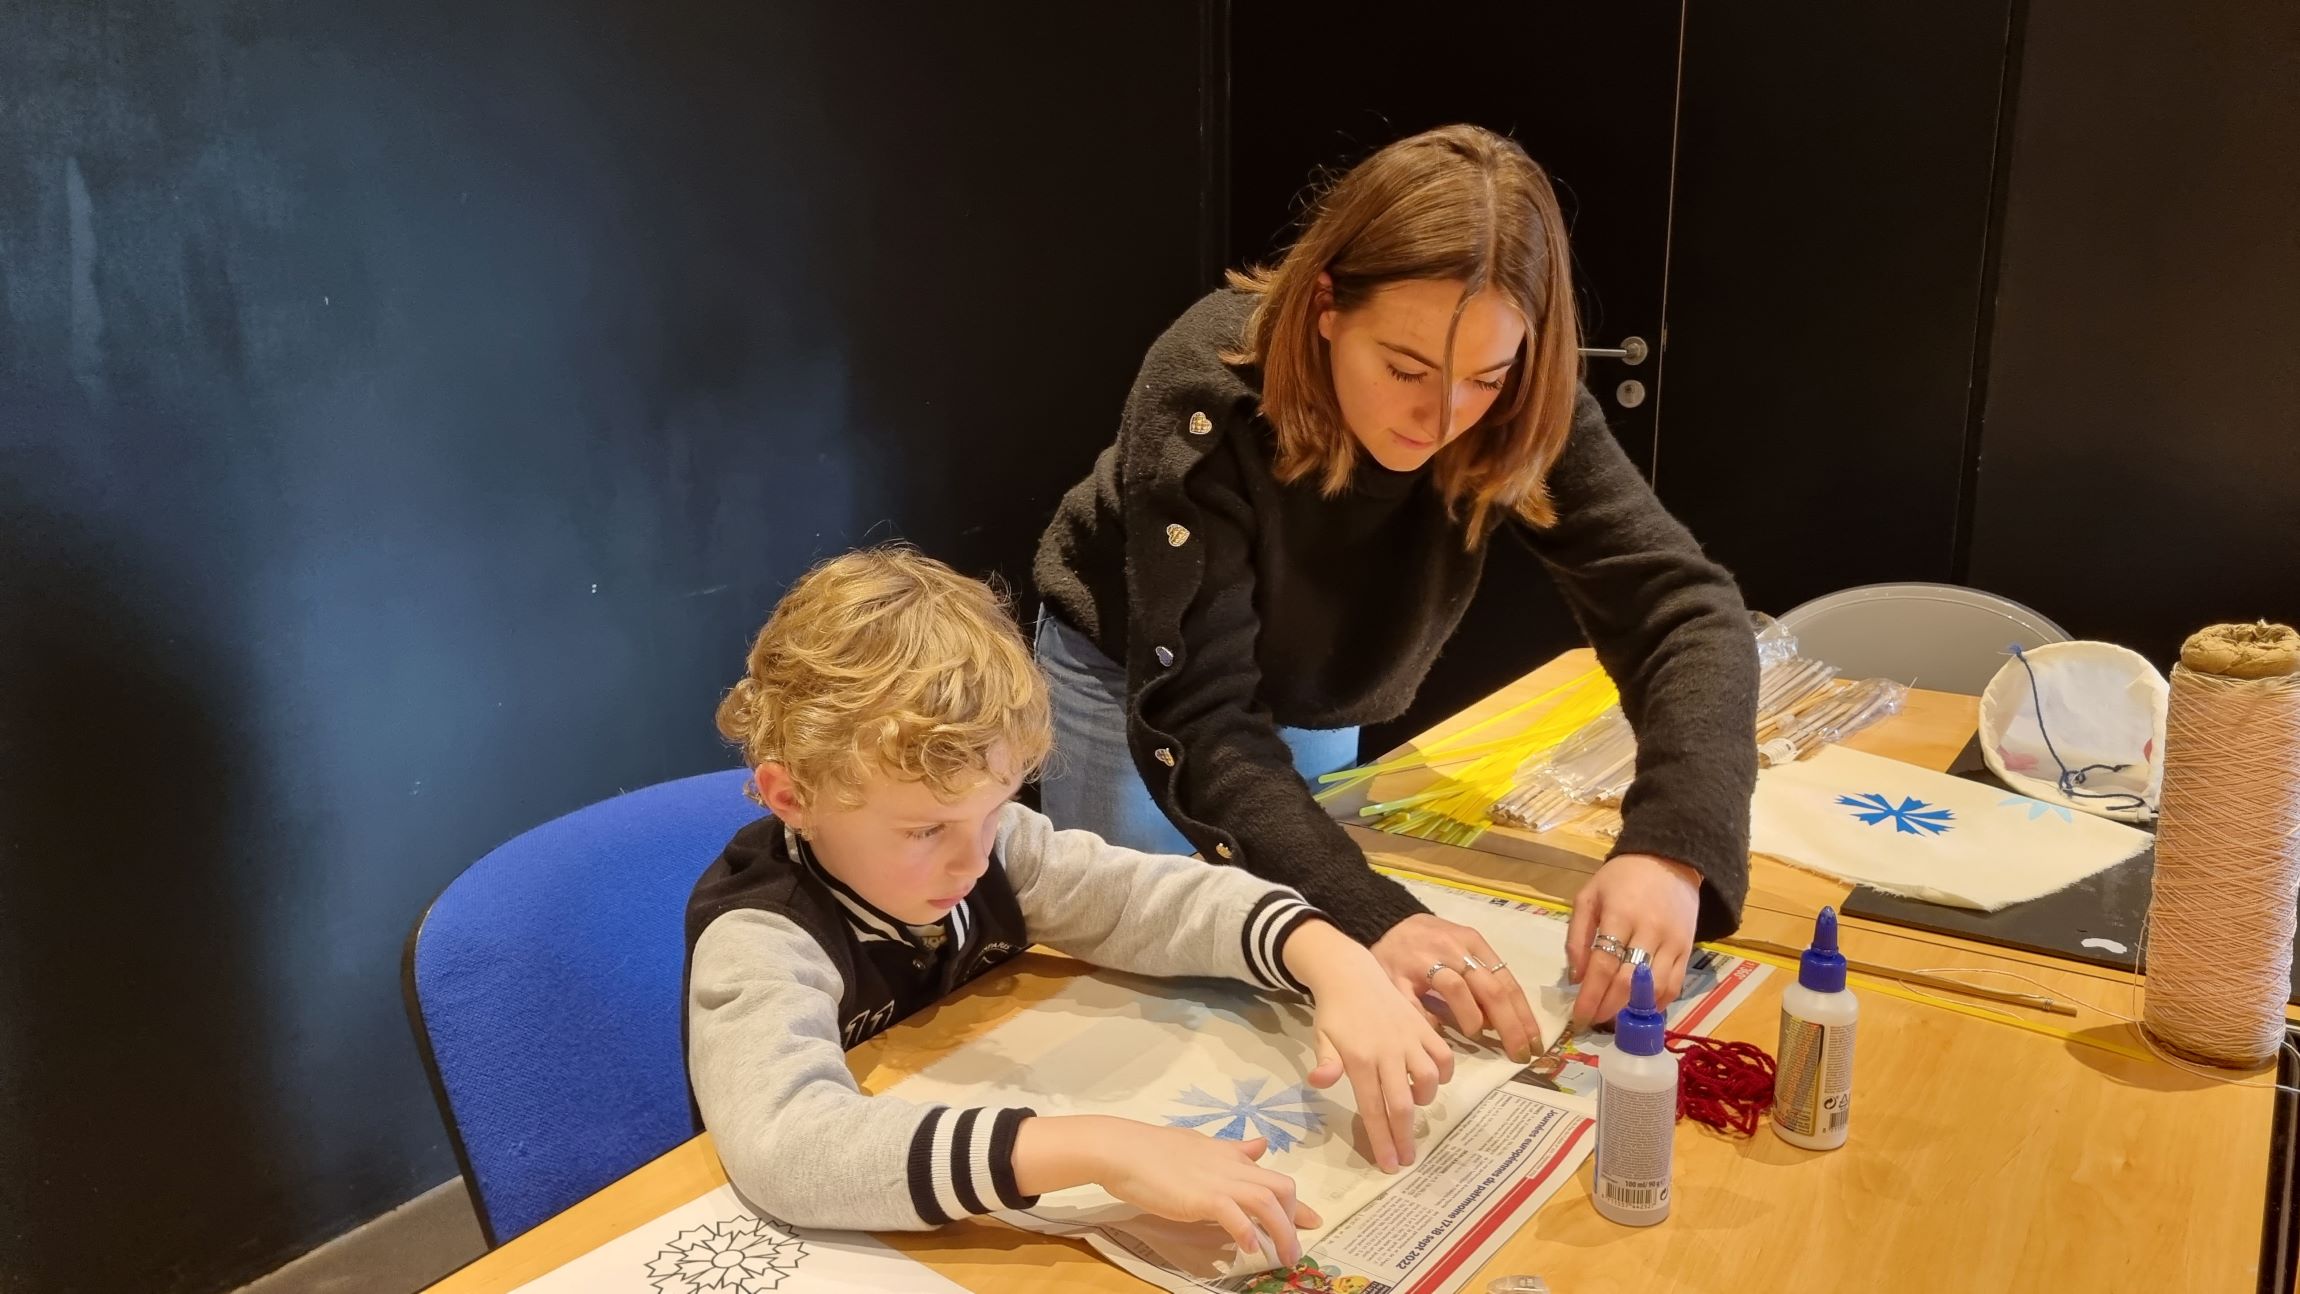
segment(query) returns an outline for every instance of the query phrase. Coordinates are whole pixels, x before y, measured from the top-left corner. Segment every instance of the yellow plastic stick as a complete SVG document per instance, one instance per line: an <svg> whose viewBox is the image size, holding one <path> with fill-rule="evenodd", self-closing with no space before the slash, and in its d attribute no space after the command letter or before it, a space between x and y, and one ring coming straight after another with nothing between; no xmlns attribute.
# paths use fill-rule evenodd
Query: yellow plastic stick
<svg viewBox="0 0 2300 1294"><path fill-rule="evenodd" d="M1574 678L1535 697L1468 726L1436 741L1428 748L1430 752L1445 751L1477 731L1524 713L1576 688L1591 685L1593 679L1603 680L1606 690L1612 691L1611 680L1599 669L1593 668Z"/></svg>
<svg viewBox="0 0 2300 1294"><path fill-rule="evenodd" d="M1361 786L1378 776L1424 768L1454 768L1432 784L1407 795L1360 808L1359 814L1379 830L1454 843L1471 843L1492 826L1491 806L1510 791L1523 764L1554 748L1614 704L1619 694L1602 670L1591 669L1528 700L1432 743L1428 748L1384 762L1329 773L1319 779L1330 785L1315 797L1322 803ZM1513 736L1465 745L1465 739L1478 730L1544 706L1550 709Z"/></svg>

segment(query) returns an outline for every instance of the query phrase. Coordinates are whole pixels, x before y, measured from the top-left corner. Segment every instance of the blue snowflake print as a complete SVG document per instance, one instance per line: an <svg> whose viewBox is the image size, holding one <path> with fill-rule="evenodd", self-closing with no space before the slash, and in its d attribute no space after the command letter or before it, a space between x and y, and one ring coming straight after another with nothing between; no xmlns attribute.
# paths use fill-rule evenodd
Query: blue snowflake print
<svg viewBox="0 0 2300 1294"><path fill-rule="evenodd" d="M1941 834L1950 830L1954 817L1953 811L1933 807L1917 798L1904 796L1897 808L1888 796L1876 792L1863 795L1838 797L1837 803L1855 810L1854 816L1865 824L1878 825L1890 821L1899 833L1923 836Z"/></svg>
<svg viewBox="0 0 2300 1294"><path fill-rule="evenodd" d="M2073 812L2068 806L2052 804L2024 796L2013 795L2001 800L1998 807L2026 807L2028 820L2033 822L2050 814L2057 814L2063 822L2073 823Z"/></svg>
<svg viewBox="0 0 2300 1294"><path fill-rule="evenodd" d="M1234 1100L1223 1100L1194 1085L1176 1098L1178 1104L1209 1112L1168 1116L1167 1126L1196 1129L1219 1123L1212 1135L1219 1139L1241 1141L1257 1136L1267 1138L1271 1151L1284 1153L1305 1137L1323 1127L1323 1117L1312 1108L1313 1097L1306 1085L1287 1086L1263 1098L1268 1078L1236 1079Z"/></svg>

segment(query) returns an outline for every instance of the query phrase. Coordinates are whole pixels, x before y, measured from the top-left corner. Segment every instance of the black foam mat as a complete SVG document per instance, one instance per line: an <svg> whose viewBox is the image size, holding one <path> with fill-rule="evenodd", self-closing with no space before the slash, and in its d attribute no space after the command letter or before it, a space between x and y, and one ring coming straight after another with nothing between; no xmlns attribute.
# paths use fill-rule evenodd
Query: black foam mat
<svg viewBox="0 0 2300 1294"><path fill-rule="evenodd" d="M1843 905L1843 914L2124 970L2141 971L2140 934L2151 891L2154 857L2152 849L2066 889L1993 912L1954 908L1885 893L1866 886L1855 886ZM1948 771L1970 779L2001 786L1981 759L1977 741L1971 742ZM2296 937L2291 1001L2300 1004L2300 937Z"/></svg>

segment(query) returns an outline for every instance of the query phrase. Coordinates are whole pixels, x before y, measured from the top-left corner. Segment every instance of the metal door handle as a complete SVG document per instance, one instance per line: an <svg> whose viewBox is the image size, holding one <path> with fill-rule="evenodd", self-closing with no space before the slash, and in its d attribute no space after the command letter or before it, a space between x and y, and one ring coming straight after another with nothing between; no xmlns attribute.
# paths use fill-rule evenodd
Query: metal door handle
<svg viewBox="0 0 2300 1294"><path fill-rule="evenodd" d="M1621 347L1615 348L1604 348L1582 347L1579 352L1584 358L1613 359L1620 360L1631 366L1641 364L1649 355L1648 345L1641 337L1631 336L1623 339Z"/></svg>

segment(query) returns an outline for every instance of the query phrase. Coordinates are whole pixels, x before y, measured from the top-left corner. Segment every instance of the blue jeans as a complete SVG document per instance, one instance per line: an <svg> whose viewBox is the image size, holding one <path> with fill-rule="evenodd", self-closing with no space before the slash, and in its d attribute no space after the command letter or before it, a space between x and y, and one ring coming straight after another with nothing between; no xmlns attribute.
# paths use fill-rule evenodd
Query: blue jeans
<svg viewBox="0 0 2300 1294"><path fill-rule="evenodd" d="M1049 611L1041 612L1034 653L1049 685L1056 747L1041 780L1042 808L1055 827L1089 830L1109 842L1144 852L1189 855L1196 851L1157 806L1134 764L1127 742L1125 668L1103 655L1091 640ZM1305 781L1357 762L1358 729L1314 730L1281 727L1277 732L1294 754L1294 768Z"/></svg>

